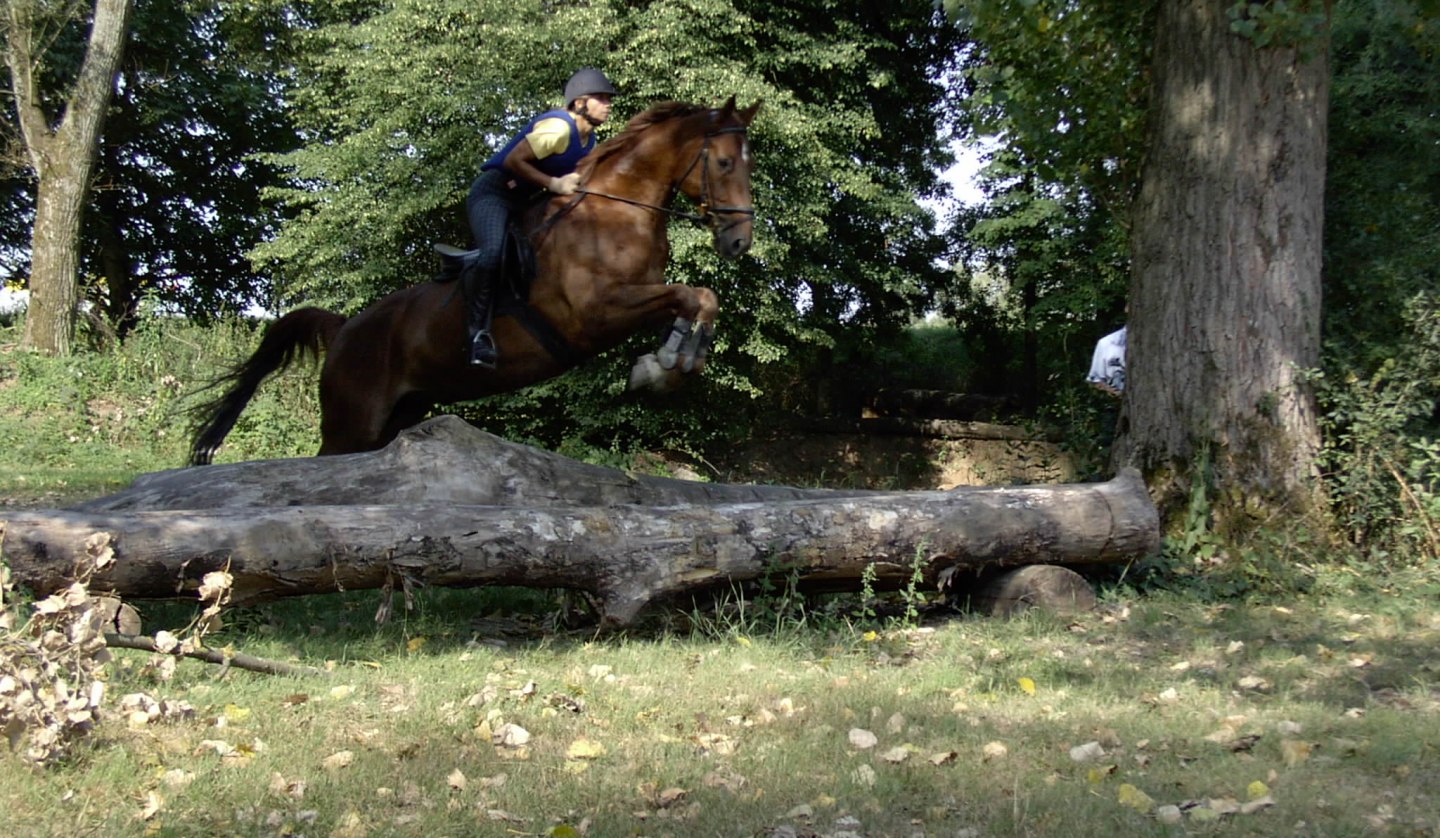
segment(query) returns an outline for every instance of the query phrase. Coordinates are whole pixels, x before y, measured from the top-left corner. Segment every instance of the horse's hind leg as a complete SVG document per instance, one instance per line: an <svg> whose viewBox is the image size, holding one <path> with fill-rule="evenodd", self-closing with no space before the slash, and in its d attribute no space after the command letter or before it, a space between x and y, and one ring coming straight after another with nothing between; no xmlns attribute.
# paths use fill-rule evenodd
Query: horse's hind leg
<svg viewBox="0 0 1440 838"><path fill-rule="evenodd" d="M321 456L352 453L378 449L389 441L385 434L396 401L389 388L372 380L357 380L358 373L341 376L328 365L322 377L320 392L321 410L321 445L317 454Z"/></svg>

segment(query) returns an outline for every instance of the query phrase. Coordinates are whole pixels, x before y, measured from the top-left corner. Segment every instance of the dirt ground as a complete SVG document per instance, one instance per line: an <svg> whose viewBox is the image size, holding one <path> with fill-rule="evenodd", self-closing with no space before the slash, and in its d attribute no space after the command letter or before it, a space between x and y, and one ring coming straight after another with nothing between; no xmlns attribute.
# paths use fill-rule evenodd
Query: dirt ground
<svg viewBox="0 0 1440 838"><path fill-rule="evenodd" d="M723 463L712 464L715 470L708 479L737 483L751 482L816 487L909 490L947 489L964 485L1000 485L1072 482L1078 478L1074 462L1057 444L1041 440L946 439L912 436L830 433L776 433L751 440Z"/></svg>

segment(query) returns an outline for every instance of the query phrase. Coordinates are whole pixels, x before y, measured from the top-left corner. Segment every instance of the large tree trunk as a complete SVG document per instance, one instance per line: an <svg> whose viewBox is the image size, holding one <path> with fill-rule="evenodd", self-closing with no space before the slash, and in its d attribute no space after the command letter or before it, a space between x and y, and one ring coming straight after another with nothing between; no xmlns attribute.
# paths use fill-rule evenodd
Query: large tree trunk
<svg viewBox="0 0 1440 838"><path fill-rule="evenodd" d="M1302 376L1319 364L1322 227L1328 85L1327 39L1322 32L1300 43L1257 47L1255 40L1230 31L1230 0L1162 0L1157 28L1150 140L1141 189L1134 208L1128 373L1122 429L1115 448L1116 464L1140 467L1165 511L1190 489L1195 470L1207 456L1215 468L1215 483L1235 489L1234 499L1264 508L1312 499L1319 439L1315 405Z"/></svg>
<svg viewBox="0 0 1440 838"><path fill-rule="evenodd" d="M855 493L782 487L730 486L631 476L496 439L449 417L411 429L381 452L189 469L156 475L117 497L68 511L19 512L8 517L4 550L16 581L43 594L61 587L92 532L110 532L117 559L91 586L129 598L187 596L206 572L227 567L235 578L235 601L397 585L573 587L595 595L608 625L627 625L650 602L777 573L795 573L804 589L859 589L868 573L879 587L907 584L917 569L932 587L974 571L1037 563L1076 564L1128 561L1158 548L1158 518L1137 473L1130 471L1105 484L960 489L947 492Z"/></svg>
<svg viewBox="0 0 1440 838"><path fill-rule="evenodd" d="M78 289L78 251L83 209L95 163L100 136L121 58L132 0L96 0L85 58L59 119L45 112L40 73L46 62L44 32L49 5L32 0L6 0L4 14L5 56L10 72L21 131L38 186L32 242L29 309L21 345L53 354L69 354L73 338Z"/></svg>

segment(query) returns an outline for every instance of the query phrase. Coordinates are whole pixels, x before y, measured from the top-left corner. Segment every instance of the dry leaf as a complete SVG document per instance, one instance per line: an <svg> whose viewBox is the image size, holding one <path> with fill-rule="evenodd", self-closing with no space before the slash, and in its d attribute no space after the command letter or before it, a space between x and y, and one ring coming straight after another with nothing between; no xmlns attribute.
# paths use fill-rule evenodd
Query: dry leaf
<svg viewBox="0 0 1440 838"><path fill-rule="evenodd" d="M1028 677L1021 677L1016 680L1019 688L1028 695L1035 695L1036 691L1036 684L1034 680Z"/></svg>
<svg viewBox="0 0 1440 838"><path fill-rule="evenodd" d="M1149 795L1131 784L1125 783L1120 786L1118 792L1118 800L1120 804L1134 809L1143 814L1147 814L1155 808L1155 802Z"/></svg>
<svg viewBox="0 0 1440 838"><path fill-rule="evenodd" d="M1008 755L1008 749L1006 745L998 741L993 741L986 744L982 747L982 755L985 760L997 759L1002 758Z"/></svg>
<svg viewBox="0 0 1440 838"><path fill-rule="evenodd" d="M137 813L136 818L143 821L147 821L153 818L163 808L164 800L156 792L152 791L147 794L146 802L141 811Z"/></svg>
<svg viewBox="0 0 1440 838"><path fill-rule="evenodd" d="M857 749L863 750L875 747L878 743L878 737L870 731L858 728L852 728L848 734L848 740L851 746Z"/></svg>
<svg viewBox="0 0 1440 838"><path fill-rule="evenodd" d="M1088 762L1105 756L1105 751L1098 741L1093 741L1078 746L1072 747L1069 752L1072 760L1076 762Z"/></svg>
<svg viewBox="0 0 1440 838"><path fill-rule="evenodd" d="M862 764L854 771L852 775L855 781L861 785L868 786L874 786L877 780L877 775L873 768L867 764Z"/></svg>
<svg viewBox="0 0 1440 838"><path fill-rule="evenodd" d="M606 749L602 744L588 739L583 738L573 741L567 750L566 755L568 759L582 760L597 759L606 754Z"/></svg>
<svg viewBox="0 0 1440 838"><path fill-rule="evenodd" d="M518 724L506 723L496 730L493 735L492 740L495 745L510 748L519 748L527 744L531 738L530 733Z"/></svg>
<svg viewBox="0 0 1440 838"><path fill-rule="evenodd" d="M447 783L450 788L455 791L463 791L467 785L467 778L460 769L456 768L447 776Z"/></svg>
<svg viewBox="0 0 1440 838"><path fill-rule="evenodd" d="M958 757L958 752L953 751L946 751L933 754L928 759L930 763L936 766L941 766L955 762Z"/></svg>
<svg viewBox="0 0 1440 838"><path fill-rule="evenodd" d="M903 746L897 746L881 754L881 758L888 762L896 764L906 761L910 755L910 751Z"/></svg>
<svg viewBox="0 0 1440 838"><path fill-rule="evenodd" d="M1157 820L1161 823L1168 825L1172 825L1180 823L1183 818L1181 810L1178 806L1171 804L1158 807L1154 813Z"/></svg>
<svg viewBox="0 0 1440 838"><path fill-rule="evenodd" d="M322 761L322 766L329 770L343 769L353 763L355 755L352 751L346 750L342 750L324 758Z"/></svg>
<svg viewBox="0 0 1440 838"><path fill-rule="evenodd" d="M1282 754L1285 764L1289 767L1294 767L1307 761L1310 757L1313 744L1296 740L1283 740L1280 745Z"/></svg>
<svg viewBox="0 0 1440 838"><path fill-rule="evenodd" d="M677 787L673 787L660 791L655 797L655 804L657 808L666 809L673 806L685 797L687 791Z"/></svg>

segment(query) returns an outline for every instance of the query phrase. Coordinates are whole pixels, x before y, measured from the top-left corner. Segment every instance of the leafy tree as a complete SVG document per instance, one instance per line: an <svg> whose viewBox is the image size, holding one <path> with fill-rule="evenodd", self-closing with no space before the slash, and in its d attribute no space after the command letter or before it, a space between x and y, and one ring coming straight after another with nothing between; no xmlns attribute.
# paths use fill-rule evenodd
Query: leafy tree
<svg viewBox="0 0 1440 838"><path fill-rule="evenodd" d="M78 291L78 244L83 209L93 171L100 134L121 56L133 0L97 0L88 20L89 35L78 70L58 99L51 98L45 76L50 41L83 19L87 7L74 3L47 3L36 0L8 0L0 20L16 115L30 165L38 182L31 248L30 302L22 346L56 354L70 353Z"/></svg>
<svg viewBox="0 0 1440 838"><path fill-rule="evenodd" d="M1126 232L1142 154L1146 76L1154 3L1101 3L1078 0L949 0L944 7L969 40L954 83L967 94L956 113L959 132L975 141L985 137L988 164L979 176L988 200L983 206L961 210L953 221L957 283L945 308L966 333L976 336L991 379L976 382L982 389L1004 388L1033 406L1060 381L1077 380L1074 372L1098 336L1113 329L1121 318L1128 267Z"/></svg>
<svg viewBox="0 0 1440 838"><path fill-rule="evenodd" d="M172 310L200 316L243 309L248 302L267 297L267 283L246 266L245 253L274 230L276 208L261 201L261 190L277 178L273 167L255 159L257 153L291 149L299 142L283 110L284 37L288 32L280 11L243 3L222 5L215 0L149 0L136 10L90 189L79 248L82 292L97 303L123 335L134 322L142 296ZM0 250L11 257L3 267L13 276L25 271L33 199L23 171L0 171L0 180L14 187L6 193L14 208L11 227L0 227ZM50 84L61 84L72 75L81 55L80 33L73 28L61 32L49 51L48 62L56 70Z"/></svg>
<svg viewBox="0 0 1440 838"><path fill-rule="evenodd" d="M134 322L141 297L147 296L172 309L196 316L242 311L249 302L268 298L268 280L249 270L245 253L274 232L279 220L277 208L261 199L262 190L278 180L276 169L256 156L294 148L300 142L283 109L281 67L267 65L276 45L254 31L275 22L265 16L252 21L214 0L149 0L137 9L133 33L120 74L120 83L102 147L84 247L85 263L100 285L94 291L112 321L125 330Z"/></svg>
<svg viewBox="0 0 1440 838"><path fill-rule="evenodd" d="M938 129L946 92L940 77L960 38L923 0L861 3L840 11L814 0L780 3L734 0L662 0L557 6L536 0L399 0L351 22L320 27L305 36L308 57L294 98L299 120L310 140L304 148L277 159L292 172L293 185L273 193L297 212L275 240L258 247L254 255L281 280L286 301L321 303L352 311L388 291L426 277L434 270L431 241L468 242L462 199L482 161L533 113L556 104L561 83L578 66L601 66L621 88L615 123L658 100L766 102L751 133L756 158L757 241L751 258L736 266L717 259L704 232L680 224L672 229L672 279L716 288L723 301L718 352L701 387L756 394L761 366L779 363L805 346L832 346L848 336L904 323L926 302L936 278L933 218L916 197L936 190L944 146ZM612 384L601 400L577 383L576 398L553 401L597 411L616 409ZM541 389L552 393L571 385L562 381ZM614 382L612 370L594 373Z"/></svg>

